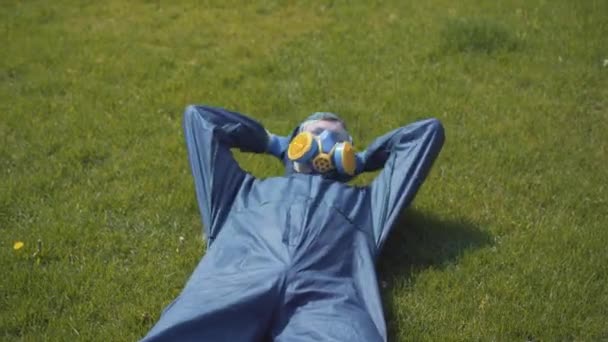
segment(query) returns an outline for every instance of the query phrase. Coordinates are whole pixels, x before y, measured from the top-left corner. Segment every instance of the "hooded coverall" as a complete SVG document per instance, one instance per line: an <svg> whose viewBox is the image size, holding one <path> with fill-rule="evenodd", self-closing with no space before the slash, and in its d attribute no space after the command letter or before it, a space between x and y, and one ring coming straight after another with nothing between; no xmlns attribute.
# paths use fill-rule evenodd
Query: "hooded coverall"
<svg viewBox="0 0 608 342"><path fill-rule="evenodd" d="M260 123L241 114L223 109L204 106L190 106L185 110L184 126L188 152L208 248L180 295L165 310L144 341L318 341L363 342L386 341L387 335L375 268L375 261L389 234L392 225L401 212L413 199L442 147L444 136L442 125L435 119L423 120L394 130L378 138L363 152L364 172L383 169L368 187L356 187L318 175L295 173L284 148L269 150L269 134ZM242 170L233 157L230 148L238 148L245 152L271 153L283 161L287 170L286 176L259 179ZM284 140L289 141L298 128Z"/></svg>

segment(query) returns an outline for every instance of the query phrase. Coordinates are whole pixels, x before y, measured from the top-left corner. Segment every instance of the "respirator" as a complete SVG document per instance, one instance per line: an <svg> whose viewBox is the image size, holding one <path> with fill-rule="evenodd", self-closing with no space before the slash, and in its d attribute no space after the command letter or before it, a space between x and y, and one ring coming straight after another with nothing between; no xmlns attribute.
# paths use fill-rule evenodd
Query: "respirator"
<svg viewBox="0 0 608 342"><path fill-rule="evenodd" d="M339 133L328 130L323 130L319 135L306 131L300 133L293 138L288 147L287 155L289 159L295 163L303 164L315 171L322 174L336 171L340 174L351 176L355 175L358 169L359 160L352 145L352 139L344 140Z"/></svg>

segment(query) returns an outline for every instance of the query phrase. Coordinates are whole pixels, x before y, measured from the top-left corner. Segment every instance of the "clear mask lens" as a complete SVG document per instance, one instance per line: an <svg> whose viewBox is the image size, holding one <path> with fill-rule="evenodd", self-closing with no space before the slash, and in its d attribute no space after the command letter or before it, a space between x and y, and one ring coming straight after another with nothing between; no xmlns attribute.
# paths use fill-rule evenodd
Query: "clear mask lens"
<svg viewBox="0 0 608 342"><path fill-rule="evenodd" d="M315 135L321 135L324 131L328 131L332 132L337 142L347 141L352 143L352 139L346 130L342 122L335 120L311 120L303 123L300 127L300 132L310 132Z"/></svg>

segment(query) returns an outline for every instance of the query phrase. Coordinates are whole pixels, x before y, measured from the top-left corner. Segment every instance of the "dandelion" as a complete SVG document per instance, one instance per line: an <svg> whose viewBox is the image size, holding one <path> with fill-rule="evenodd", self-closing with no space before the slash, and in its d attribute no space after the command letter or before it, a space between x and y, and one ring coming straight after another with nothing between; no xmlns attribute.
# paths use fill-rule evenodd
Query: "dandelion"
<svg viewBox="0 0 608 342"><path fill-rule="evenodd" d="M176 252L178 253L180 252L180 248L183 246L185 238L183 236L179 236L179 243L177 249L176 247Z"/></svg>
<svg viewBox="0 0 608 342"><path fill-rule="evenodd" d="M13 248L14 250L18 250L24 247L24 243L22 241L18 241L14 243Z"/></svg>

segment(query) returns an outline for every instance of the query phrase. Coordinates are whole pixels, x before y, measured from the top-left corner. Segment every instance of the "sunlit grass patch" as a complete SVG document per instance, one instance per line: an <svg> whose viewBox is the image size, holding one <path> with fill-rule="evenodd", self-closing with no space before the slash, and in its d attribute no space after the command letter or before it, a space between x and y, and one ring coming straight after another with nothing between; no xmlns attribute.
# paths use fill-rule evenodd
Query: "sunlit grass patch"
<svg viewBox="0 0 608 342"><path fill-rule="evenodd" d="M390 334L393 341L442 340L601 340L608 337L606 325L608 244L607 172L608 26L608 1L449 2L445 0L360 2L209 1L151 2L3 1L0 7L0 157L0 340L114 341L137 340L155 323L162 309L177 296L206 249L201 238L201 224L182 134L182 111L186 105L196 103L217 105L249 114L278 134L285 134L313 111L333 111L345 118L359 149L386 131L420 118L435 116L444 123L447 141L425 184L389 241L378 267ZM281 175L284 170L273 157L236 153L243 168L257 176ZM360 186L375 177L372 173L355 182Z"/></svg>

